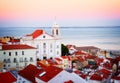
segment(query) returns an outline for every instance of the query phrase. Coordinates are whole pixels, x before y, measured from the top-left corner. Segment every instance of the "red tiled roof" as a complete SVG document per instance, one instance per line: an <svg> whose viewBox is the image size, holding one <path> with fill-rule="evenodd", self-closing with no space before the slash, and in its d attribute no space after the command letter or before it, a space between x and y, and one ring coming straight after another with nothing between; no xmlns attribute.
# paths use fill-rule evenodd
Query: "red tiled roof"
<svg viewBox="0 0 120 83"><path fill-rule="evenodd" d="M77 47L75 48L79 51L82 50L89 50L93 49L98 50L99 48L92 46L86 46L82 47Z"/></svg>
<svg viewBox="0 0 120 83"><path fill-rule="evenodd" d="M63 61L59 58L55 58L55 60L59 61Z"/></svg>
<svg viewBox="0 0 120 83"><path fill-rule="evenodd" d="M65 83L75 83L71 80L67 81L63 82Z"/></svg>
<svg viewBox="0 0 120 83"><path fill-rule="evenodd" d="M12 39L8 42L12 42L12 43L16 42L20 42L20 39Z"/></svg>
<svg viewBox="0 0 120 83"><path fill-rule="evenodd" d="M39 66L43 68L43 69L47 67L47 66L38 61L37 62L37 66Z"/></svg>
<svg viewBox="0 0 120 83"><path fill-rule="evenodd" d="M31 64L29 65L25 68L24 69L19 71L19 75L20 75L30 81L34 83L36 83L35 80L35 75L43 71L42 69L37 69L37 67Z"/></svg>
<svg viewBox="0 0 120 83"><path fill-rule="evenodd" d="M84 79L86 79L87 75L83 74L80 74L80 78L81 77Z"/></svg>
<svg viewBox="0 0 120 83"><path fill-rule="evenodd" d="M36 48L26 45L21 44L17 45L19 44L14 45L10 45L6 44L8 45L2 45L2 50L8 50L21 49L36 49Z"/></svg>
<svg viewBox="0 0 120 83"><path fill-rule="evenodd" d="M17 79L9 72L3 72L5 73L0 73L0 83L12 83L17 81Z"/></svg>
<svg viewBox="0 0 120 83"><path fill-rule="evenodd" d="M97 74L93 74L90 78L91 80L95 80L102 81L103 78L99 75Z"/></svg>
<svg viewBox="0 0 120 83"><path fill-rule="evenodd" d="M94 59L98 57L93 55L89 55L85 57L88 59Z"/></svg>
<svg viewBox="0 0 120 83"><path fill-rule="evenodd" d="M108 75L111 73L109 70L105 69L102 69L98 71L98 72Z"/></svg>
<svg viewBox="0 0 120 83"><path fill-rule="evenodd" d="M62 59L68 59L68 57L66 56L61 56Z"/></svg>
<svg viewBox="0 0 120 83"><path fill-rule="evenodd" d="M112 69L112 65L108 62L107 62L103 64L104 67L108 69Z"/></svg>
<svg viewBox="0 0 120 83"><path fill-rule="evenodd" d="M50 65L52 66L53 65L57 65L57 62L54 61L50 59L47 60Z"/></svg>
<svg viewBox="0 0 120 83"><path fill-rule="evenodd" d="M48 66L45 70L44 68L45 71L43 72L47 72L43 75L42 76L38 76L42 73L37 74L36 77L45 82L47 82L53 78L59 73L63 70L60 68L58 68L54 66Z"/></svg>
<svg viewBox="0 0 120 83"><path fill-rule="evenodd" d="M78 56L80 57L77 57L80 62L83 62L85 60L81 57L83 56Z"/></svg>
<svg viewBox="0 0 120 83"><path fill-rule="evenodd" d="M43 34L43 30L38 30L34 31L32 34L26 35L28 36L32 36L33 40L34 39Z"/></svg>
<svg viewBox="0 0 120 83"><path fill-rule="evenodd" d="M86 54L81 51L77 51L76 53L75 51L75 55L84 55Z"/></svg>
<svg viewBox="0 0 120 83"><path fill-rule="evenodd" d="M120 76L116 76L111 79L120 80Z"/></svg>

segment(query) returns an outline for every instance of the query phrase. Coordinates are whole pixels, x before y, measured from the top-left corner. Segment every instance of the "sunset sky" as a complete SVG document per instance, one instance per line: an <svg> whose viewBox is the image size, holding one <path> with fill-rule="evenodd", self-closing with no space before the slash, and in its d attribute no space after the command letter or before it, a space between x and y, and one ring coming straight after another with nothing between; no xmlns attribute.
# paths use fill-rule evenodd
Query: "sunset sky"
<svg viewBox="0 0 120 83"><path fill-rule="evenodd" d="M120 24L120 0L0 0L0 27L6 26L9 27L13 27L17 26L19 27L24 26L29 27L33 27L44 26L42 27L51 26L55 21L61 26L119 26Z"/></svg>

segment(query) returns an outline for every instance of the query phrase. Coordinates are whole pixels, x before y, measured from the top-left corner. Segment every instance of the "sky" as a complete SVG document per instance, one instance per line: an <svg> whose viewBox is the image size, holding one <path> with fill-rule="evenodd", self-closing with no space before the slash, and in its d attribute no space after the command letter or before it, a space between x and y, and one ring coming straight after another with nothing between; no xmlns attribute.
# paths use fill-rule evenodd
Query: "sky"
<svg viewBox="0 0 120 83"><path fill-rule="evenodd" d="M60 26L68 27L66 26L120 26L120 0L0 0L0 27L42 27L48 27L52 26L56 21Z"/></svg>

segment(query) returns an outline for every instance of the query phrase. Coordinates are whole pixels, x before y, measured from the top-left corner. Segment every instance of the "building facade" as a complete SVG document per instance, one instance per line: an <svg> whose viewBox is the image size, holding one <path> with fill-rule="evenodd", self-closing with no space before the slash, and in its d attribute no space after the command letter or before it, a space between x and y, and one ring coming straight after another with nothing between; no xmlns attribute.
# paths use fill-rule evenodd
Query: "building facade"
<svg viewBox="0 0 120 83"><path fill-rule="evenodd" d="M9 69L7 70L11 69L15 69L19 70L24 68L25 67L30 64L36 65L36 57L35 52L36 54L36 48L26 45L20 45L22 44L16 45L12 44L12 45L7 44L5 45L1 45L0 48L0 62L3 62L3 69Z"/></svg>
<svg viewBox="0 0 120 83"><path fill-rule="evenodd" d="M36 54L38 59L44 60L42 59L48 59L57 57L61 56L61 46L60 33L60 29L58 25L56 23L54 26L53 24L52 31L52 35L49 34L43 30L37 30L35 31L31 34L25 36L21 38L21 42L22 44L26 44L34 47L37 48Z"/></svg>

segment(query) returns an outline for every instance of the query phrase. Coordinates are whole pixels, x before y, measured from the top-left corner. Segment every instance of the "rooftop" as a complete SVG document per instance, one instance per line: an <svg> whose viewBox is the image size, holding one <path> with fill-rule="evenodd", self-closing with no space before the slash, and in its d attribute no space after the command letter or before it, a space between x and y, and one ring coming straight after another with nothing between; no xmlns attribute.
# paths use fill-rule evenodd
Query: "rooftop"
<svg viewBox="0 0 120 83"><path fill-rule="evenodd" d="M21 49L37 49L35 48L27 45L19 44L15 44L11 45L7 44L6 45L2 45L2 50L8 50Z"/></svg>

